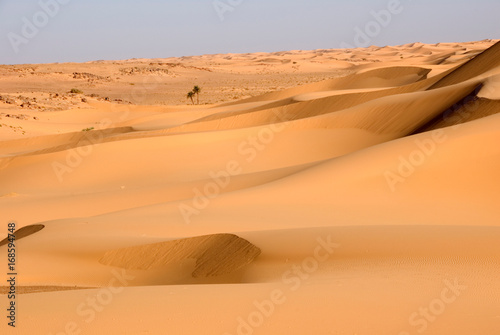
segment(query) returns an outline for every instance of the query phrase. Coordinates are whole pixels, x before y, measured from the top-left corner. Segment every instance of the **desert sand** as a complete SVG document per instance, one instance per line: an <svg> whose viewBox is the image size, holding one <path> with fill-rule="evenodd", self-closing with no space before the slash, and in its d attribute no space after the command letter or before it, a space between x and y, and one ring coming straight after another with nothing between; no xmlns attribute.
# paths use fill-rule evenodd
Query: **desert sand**
<svg viewBox="0 0 500 335"><path fill-rule="evenodd" d="M361 49L213 55L160 59L139 59L68 64L0 65L0 227L0 269L7 269L8 223L16 223L16 329L8 326L9 287L2 283L0 334L318 334L380 335L447 334L500 334L500 145L500 41L487 40L467 43L412 44ZM185 94L195 85L201 86L200 103L193 105Z"/></svg>

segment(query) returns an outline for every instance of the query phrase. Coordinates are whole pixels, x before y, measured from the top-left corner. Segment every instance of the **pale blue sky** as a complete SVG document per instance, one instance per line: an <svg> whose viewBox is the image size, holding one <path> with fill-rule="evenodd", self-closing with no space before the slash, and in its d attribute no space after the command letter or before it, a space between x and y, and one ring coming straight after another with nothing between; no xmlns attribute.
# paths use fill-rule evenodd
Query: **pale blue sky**
<svg viewBox="0 0 500 335"><path fill-rule="evenodd" d="M0 64L38 63L100 60L101 59L157 58L215 53L235 53L305 49L339 48L343 42L355 46L355 28L365 29L374 18L370 12L386 9L391 0L215 0L220 4L230 4L231 9L222 14L223 21L214 8L214 0L0 0ZM373 37L368 36L370 44L383 46L419 42L433 43L478 40L489 38L500 38L500 0L400 0L401 13L392 15L390 23L385 27L379 24L380 32L375 26ZM46 15L39 3L62 2L52 17ZM28 31L23 33L23 27L33 23L36 19L39 25L38 32Z"/></svg>

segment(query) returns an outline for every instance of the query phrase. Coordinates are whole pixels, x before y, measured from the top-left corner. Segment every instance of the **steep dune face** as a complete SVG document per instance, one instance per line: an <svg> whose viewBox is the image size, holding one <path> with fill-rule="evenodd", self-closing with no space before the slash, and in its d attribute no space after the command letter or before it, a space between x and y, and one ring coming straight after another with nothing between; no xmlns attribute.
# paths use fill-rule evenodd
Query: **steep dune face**
<svg viewBox="0 0 500 335"><path fill-rule="evenodd" d="M477 95L478 90L474 90L476 91L456 104L449 108L443 113L421 128L416 131L415 133L425 132L447 127L459 125L471 121L500 113L500 100L491 100L483 98L479 98Z"/></svg>
<svg viewBox="0 0 500 335"><path fill-rule="evenodd" d="M500 66L500 41L495 44L466 63L460 66L454 71L449 74L431 87L430 89L434 89L459 83L470 79L476 77Z"/></svg>
<svg viewBox="0 0 500 335"><path fill-rule="evenodd" d="M440 115L421 128L417 132L423 132L455 125L463 123L499 113L500 109L498 103L498 76L497 74L500 69L500 42L496 44L446 75L428 89L433 90L452 85L469 80L476 77L482 82L476 89L476 90L457 103L447 109Z"/></svg>
<svg viewBox="0 0 500 335"><path fill-rule="evenodd" d="M500 330L497 320L500 267L499 237L500 157L499 43L486 41L473 43L426 45L422 44L354 50L324 50L267 54L209 55L184 59L174 66L157 59L154 66L184 76L209 72L217 83L228 75L217 71L226 66L236 72L247 86L249 77L266 71L294 75L327 68L342 69L342 76L218 105L185 107L137 106L100 101L85 110L53 111L37 114L43 124L1 115L0 123L20 127L28 123L35 129L29 136L5 134L7 126L0 127L0 221L15 220L20 228L15 233L20 253L18 287L22 295L23 310L31 316L20 333L59 333L71 319L85 332L162 334L173 329L177 334L308 333L396 334L426 333L468 335L472 333L497 334ZM147 60L136 60L108 65L113 72ZM6 250L6 231L0 231L0 250ZM89 63L87 69L102 70L99 75L106 79L105 69ZM432 311L432 322L418 311ZM7 302L6 295L0 295L0 306ZM5 267L5 257L0 257L0 267ZM95 83L102 89L111 83ZM96 322L86 322L92 314Z"/></svg>

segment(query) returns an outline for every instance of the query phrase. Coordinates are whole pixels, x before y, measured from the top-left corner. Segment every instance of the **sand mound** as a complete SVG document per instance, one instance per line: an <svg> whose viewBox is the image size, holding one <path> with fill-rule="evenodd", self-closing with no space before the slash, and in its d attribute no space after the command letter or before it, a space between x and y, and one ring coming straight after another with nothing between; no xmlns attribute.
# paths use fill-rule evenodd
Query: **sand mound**
<svg viewBox="0 0 500 335"><path fill-rule="evenodd" d="M158 243L120 249L109 251L99 260L102 264L112 266L130 269L148 270L164 266L170 263L190 258L196 259L196 266L192 274L193 278L208 277L214 277L226 274L231 273L247 265L260 255L261 250L246 240L231 234L216 234Z"/></svg>
<svg viewBox="0 0 500 335"><path fill-rule="evenodd" d="M430 55L426 60L426 64L437 65L443 64L444 63L451 57L455 56L456 53L454 52L446 52L442 53L439 53Z"/></svg>
<svg viewBox="0 0 500 335"><path fill-rule="evenodd" d="M26 226L19 229L14 232L16 233L14 233L16 241L36 233L45 228L45 226L40 224L36 224L34 225ZM8 238L4 238L0 243L0 247L9 243Z"/></svg>

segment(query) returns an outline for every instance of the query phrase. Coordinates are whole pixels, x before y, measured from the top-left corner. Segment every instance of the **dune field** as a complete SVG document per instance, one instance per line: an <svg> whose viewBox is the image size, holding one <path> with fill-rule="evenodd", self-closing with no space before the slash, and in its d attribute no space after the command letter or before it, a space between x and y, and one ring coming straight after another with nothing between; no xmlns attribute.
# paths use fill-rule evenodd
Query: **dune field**
<svg viewBox="0 0 500 335"><path fill-rule="evenodd" d="M9 227L14 227L9 242L15 238L17 328L7 327L10 285L4 280L0 287L1 334L333 334L337 335L500 334L500 62L500 41L486 40L477 42L403 45L346 50L325 50L195 56L178 58L0 66L0 259L0 268L8 272ZM186 93L195 85L201 86L200 103L186 99Z"/></svg>

